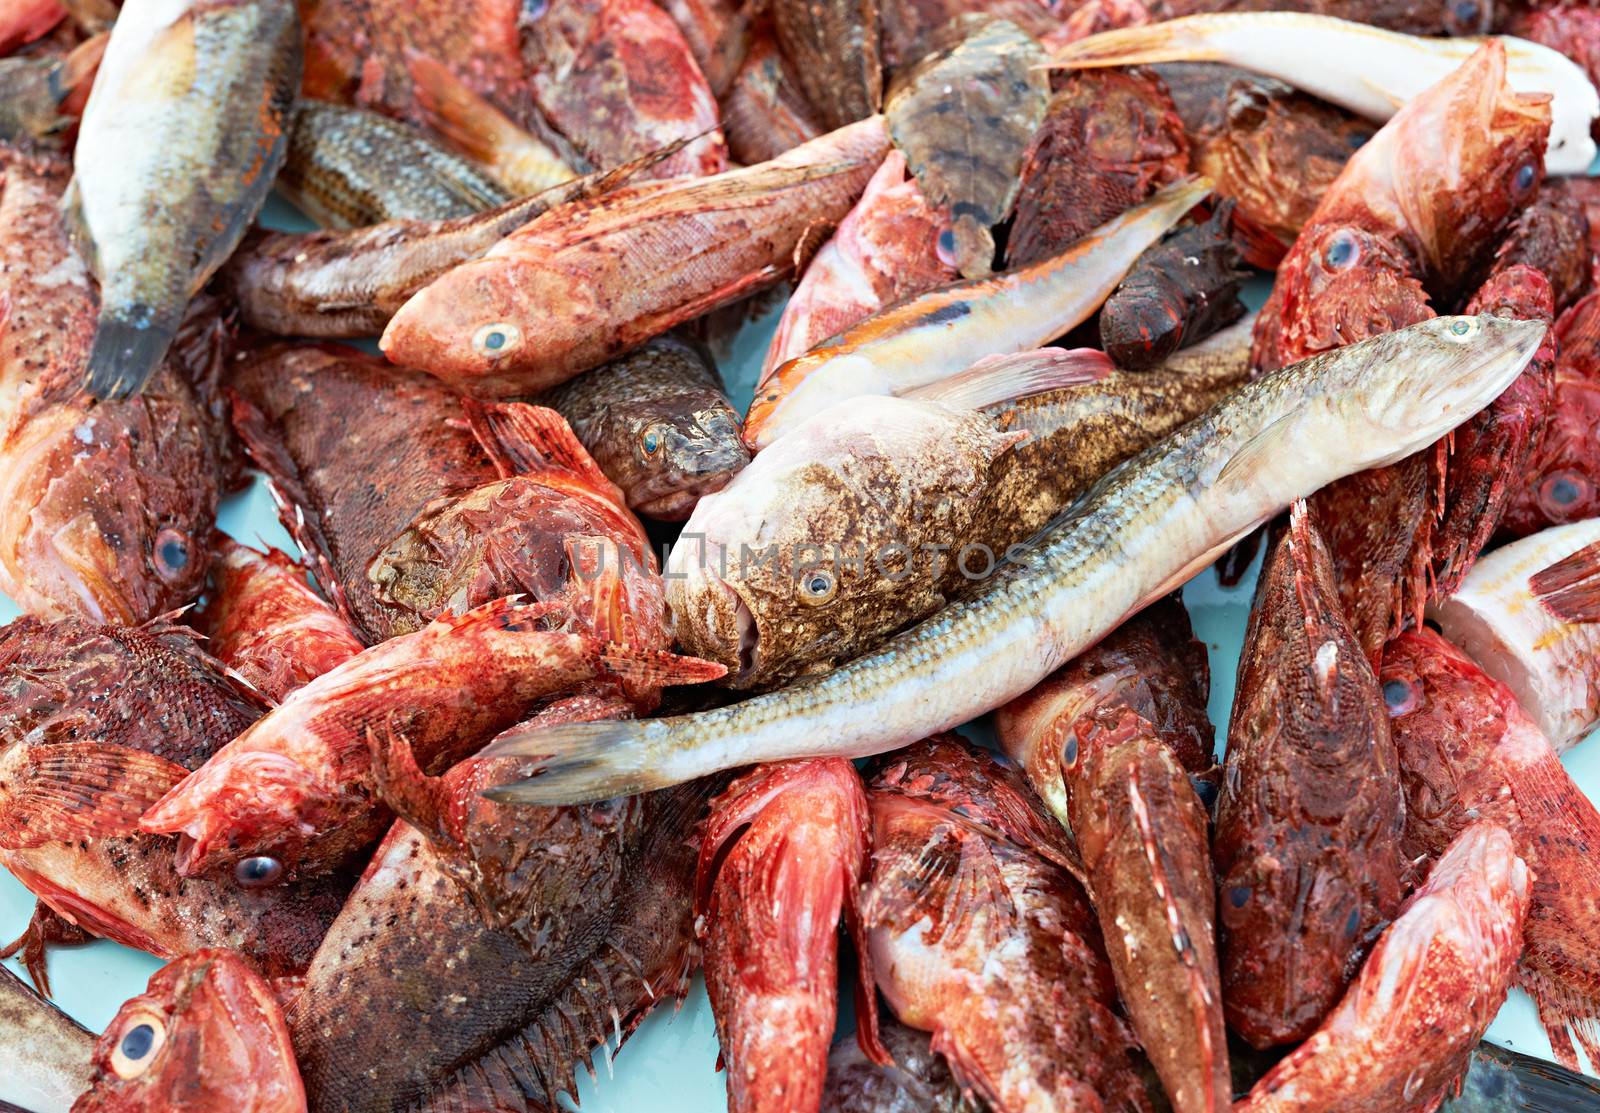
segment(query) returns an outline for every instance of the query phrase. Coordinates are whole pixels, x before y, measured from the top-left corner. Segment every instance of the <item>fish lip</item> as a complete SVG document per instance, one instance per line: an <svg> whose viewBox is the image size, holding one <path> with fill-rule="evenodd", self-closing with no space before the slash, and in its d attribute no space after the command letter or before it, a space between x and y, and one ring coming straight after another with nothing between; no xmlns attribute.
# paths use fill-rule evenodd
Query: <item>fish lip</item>
<svg viewBox="0 0 1600 1113"><path fill-rule="evenodd" d="M654 477L637 486L630 494L630 504L637 513L662 521L685 521L700 499L724 489L749 460L748 455L741 452L736 460L724 460L728 454L698 457L698 460L712 459L717 462L694 471L680 470L669 476Z"/></svg>

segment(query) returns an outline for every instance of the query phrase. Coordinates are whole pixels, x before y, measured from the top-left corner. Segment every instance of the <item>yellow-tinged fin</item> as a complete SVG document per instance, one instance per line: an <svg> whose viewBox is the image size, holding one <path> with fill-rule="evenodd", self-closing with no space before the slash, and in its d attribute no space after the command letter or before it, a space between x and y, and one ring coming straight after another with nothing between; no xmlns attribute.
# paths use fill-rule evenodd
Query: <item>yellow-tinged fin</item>
<svg viewBox="0 0 1600 1113"><path fill-rule="evenodd" d="M993 355L980 360L965 371L909 392L906 397L940 402L953 407L977 410L987 406L1053 390L1094 382L1105 378L1113 369L1112 360L1102 352L1091 348L1067 349L1051 347L1010 354Z"/></svg>
<svg viewBox="0 0 1600 1113"><path fill-rule="evenodd" d="M1230 456L1219 471L1214 484L1220 486L1231 482L1244 480L1251 473L1270 466L1274 460L1289 459L1294 446L1289 441L1295 429L1298 413L1292 410L1282 414L1256 432Z"/></svg>
<svg viewBox="0 0 1600 1113"><path fill-rule="evenodd" d="M663 754L657 754L658 745L672 735L669 720L579 722L548 726L529 724L506 731L480 753L481 757L517 756L536 759L542 763L530 778L485 790L484 797L498 802L549 805L587 803L664 787L670 782L657 774Z"/></svg>
<svg viewBox="0 0 1600 1113"><path fill-rule="evenodd" d="M1051 66L1064 68L1089 68L1190 61L1227 61L1208 33L1209 20L1199 17L1183 17L1163 22L1111 30L1094 34L1052 51Z"/></svg>
<svg viewBox="0 0 1600 1113"><path fill-rule="evenodd" d="M1549 613L1567 623L1587 623L1600 621L1600 542L1593 542L1531 576L1530 585L1534 596Z"/></svg>
<svg viewBox="0 0 1600 1113"><path fill-rule="evenodd" d="M0 846L15 850L53 842L138 833L140 817L190 773L183 766L146 752L106 742L69 742L30 746L23 758L22 769L13 777L5 803L0 809Z"/></svg>

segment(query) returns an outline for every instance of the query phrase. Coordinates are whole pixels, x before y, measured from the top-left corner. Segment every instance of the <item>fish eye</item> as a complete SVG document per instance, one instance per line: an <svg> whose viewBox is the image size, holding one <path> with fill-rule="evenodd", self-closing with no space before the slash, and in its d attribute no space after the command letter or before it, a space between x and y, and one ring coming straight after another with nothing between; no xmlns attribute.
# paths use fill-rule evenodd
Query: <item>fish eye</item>
<svg viewBox="0 0 1600 1113"><path fill-rule="evenodd" d="M1477 0L1456 0L1449 9L1451 17L1450 25L1447 29L1450 33L1458 35L1465 34L1480 33L1484 28L1483 10Z"/></svg>
<svg viewBox="0 0 1600 1113"><path fill-rule="evenodd" d="M1521 195L1530 191L1536 183L1537 175L1537 168L1531 160L1523 162L1517 169L1513 181L1513 190Z"/></svg>
<svg viewBox="0 0 1600 1113"><path fill-rule="evenodd" d="M1079 754L1079 742L1075 731L1069 731L1062 747L1061 763L1064 768L1069 768L1075 765Z"/></svg>
<svg viewBox="0 0 1600 1113"><path fill-rule="evenodd" d="M155 538L153 553L153 563L155 570L162 579L170 581L178 578L183 574L191 560L190 538L182 531L169 527L159 531Z"/></svg>
<svg viewBox="0 0 1600 1113"><path fill-rule="evenodd" d="M939 232L936 243L936 252L940 261L947 265L953 266L956 261L956 244L953 229L945 228Z"/></svg>
<svg viewBox="0 0 1600 1113"><path fill-rule="evenodd" d="M838 582L832 572L822 569L816 569L805 573L800 585L802 601L812 605L821 605L831 601L835 594Z"/></svg>
<svg viewBox="0 0 1600 1113"><path fill-rule="evenodd" d="M1586 498L1590 491L1589 481L1573 471L1561 471L1548 476L1540 485L1538 492L1538 501L1547 512L1556 515L1563 514Z"/></svg>
<svg viewBox="0 0 1600 1113"><path fill-rule="evenodd" d="M639 444L641 455L647 459L656 457L665 446L666 438L660 429L658 425L651 425L641 432L639 439Z"/></svg>
<svg viewBox="0 0 1600 1113"><path fill-rule="evenodd" d="M236 865L234 873L236 882L241 888L249 890L267 888L281 881L285 871L281 862L274 857L262 855L250 857L242 860Z"/></svg>
<svg viewBox="0 0 1600 1113"><path fill-rule="evenodd" d="M140 1077L147 1072L166 1042L166 1028L164 1018L149 1009L139 1009L129 1016L121 1029L121 1035L112 1049L110 1066L119 1079L130 1080Z"/></svg>
<svg viewBox="0 0 1600 1113"><path fill-rule="evenodd" d="M1415 709L1418 702L1417 690L1414 682L1399 678L1394 678L1383 681L1382 694L1391 717L1403 715Z"/></svg>
<svg viewBox="0 0 1600 1113"><path fill-rule="evenodd" d="M1349 230L1340 230L1330 240L1324 254L1324 263L1328 268L1336 270L1348 269L1358 262L1361 254L1360 245L1355 236Z"/></svg>
<svg viewBox="0 0 1600 1113"><path fill-rule="evenodd" d="M1479 326L1476 318L1458 317L1450 322L1447 328L1447 334L1451 339L1460 340L1466 340L1477 333Z"/></svg>
<svg viewBox="0 0 1600 1113"><path fill-rule="evenodd" d="M521 340L521 330L514 324L507 322L497 322L482 326L472 336L472 346L477 352L489 358L497 358L509 352L519 345Z"/></svg>
<svg viewBox="0 0 1600 1113"><path fill-rule="evenodd" d="M521 13L523 20L529 22L538 20L547 12L549 5L549 0L523 0L521 7Z"/></svg>

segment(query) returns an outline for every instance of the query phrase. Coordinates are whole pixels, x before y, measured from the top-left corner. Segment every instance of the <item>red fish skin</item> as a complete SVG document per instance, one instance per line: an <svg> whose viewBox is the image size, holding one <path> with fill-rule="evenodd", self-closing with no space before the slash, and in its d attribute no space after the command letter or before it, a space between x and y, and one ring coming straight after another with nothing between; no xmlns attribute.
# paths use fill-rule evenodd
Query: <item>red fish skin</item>
<svg viewBox="0 0 1600 1113"><path fill-rule="evenodd" d="M1590 244L1590 221L1581 202L1561 181L1544 182L1531 204L1521 211L1496 252L1493 271L1498 272L1518 263L1527 264L1542 272L1550 282L1557 312L1563 313L1591 288L1592 282L1593 253Z"/></svg>
<svg viewBox="0 0 1600 1113"><path fill-rule="evenodd" d="M649 689L690 678L716 678L724 670L658 651L640 650L541 627L554 607L502 599L373 647L295 692L150 809L140 823L145 832L180 834L179 869L188 877L263 855L273 858L291 876L316 876L338 869L382 836L390 817L377 798L368 735L386 731L406 737L423 771L438 774L545 701L604 675Z"/></svg>
<svg viewBox="0 0 1600 1113"><path fill-rule="evenodd" d="M1147 609L1042 684L997 711L996 732L1006 752L1024 765L1044 800L1073 833L1111 964L1131 1021L1178 1113L1228 1110L1232 1093L1216 949L1216 885L1210 860L1209 814L1192 784L1212 775L1211 728L1204 709L1208 680L1204 647L1194 640L1182 605L1169 598Z"/></svg>
<svg viewBox="0 0 1600 1113"><path fill-rule="evenodd" d="M1258 1049L1305 1039L1339 999L1374 931L1392 917L1402 898L1405 872L1399 849L1405 811L1395 751L1373 668L1343 616L1333 587L1331 561L1303 503L1297 503L1263 566L1241 656L1213 847L1219 890L1223 995L1229 1026Z"/></svg>
<svg viewBox="0 0 1600 1113"><path fill-rule="evenodd" d="M214 592L196 624L207 637L209 649L224 663L273 701L280 702L291 692L356 655L364 647L358 635L307 582L304 568L276 548L261 553L219 533L214 539Z"/></svg>
<svg viewBox="0 0 1600 1113"><path fill-rule="evenodd" d="M56 26L66 16L66 11L57 0L5 0L0 5L0 57L8 55L22 46L41 38Z"/></svg>
<svg viewBox="0 0 1600 1113"><path fill-rule="evenodd" d="M0 689L4 694L0 731L0 761L12 768L20 747L92 741L109 750L127 747L182 768L195 769L265 711L264 700L225 677L222 667L202 651L192 630L159 624L140 628L98 627L71 621L47 625L25 617L0 630ZM349 881L332 877L310 884L244 889L231 876L184 879L178 875L176 841L150 834L51 841L11 837L0 851L0 862L68 923L162 957L176 957L207 946L239 949L270 977L302 971L343 900ZM24 786L7 774L7 807Z"/></svg>
<svg viewBox="0 0 1600 1113"><path fill-rule="evenodd" d="M761 23L754 28L745 58L718 98L722 125L732 159L747 166L767 161L798 145L818 137L825 132L802 93L792 65L781 55L769 24Z"/></svg>
<svg viewBox="0 0 1600 1113"><path fill-rule="evenodd" d="M735 781L713 804L701 831L695 927L703 948L708 993L716 1017L731 1110L737 1113L815 1113L820 1107L828 1053L836 1018L838 925L843 912L859 945L864 944L857 901L868 853L869 811L864 786L850 761L833 758L763 766ZM867 1053L886 1063L887 1055L877 1044L873 1019L875 997L867 993L858 1020L858 1037ZM861 985L873 984L863 945Z"/></svg>
<svg viewBox="0 0 1600 1113"><path fill-rule="evenodd" d="M1591 80L1600 86L1600 11L1589 5L1581 3L1561 3L1548 6L1530 4L1515 11L1508 28L1510 34L1542 44L1564 55L1584 70ZM1592 134L1600 139L1600 120L1590 126Z"/></svg>
<svg viewBox="0 0 1600 1113"><path fill-rule="evenodd" d="M1592 433L1600 424L1600 291L1585 296L1560 316L1553 333L1557 352L1549 417L1541 437L1533 448L1521 478L1513 482L1501 524L1501 533L1510 538L1526 536L1549 526L1587 519L1600 513L1600 452Z"/></svg>
<svg viewBox="0 0 1600 1113"><path fill-rule="evenodd" d="M1159 187L1184 177L1189 171L1189 147L1183 126L1162 81L1147 69L1077 71L1057 79L1056 91L1024 157L1014 223L1007 249L1007 265L1013 268L1052 256L1104 223L1151 196Z"/></svg>
<svg viewBox="0 0 1600 1113"><path fill-rule="evenodd" d="M903 1024L933 1032L933 1048L945 1057L958 1080L1000 1113L1046 1108L1069 1110L1149 1110L1132 1032L1116 1011L1116 991L1090 907L1075 879L1066 871L979 821L962 816L958 801L942 804L874 783L868 788L874 822L871 873L863 906L878 986ZM914 775L924 755L962 745L954 740L932 739L896 756ZM982 766L987 757L973 752L969 763ZM1039 805L1024 798L1016 804L1037 810Z"/></svg>
<svg viewBox="0 0 1600 1113"><path fill-rule="evenodd" d="M519 23L523 54L530 68L530 83L535 102L548 120L572 142L595 169L609 169L681 140L692 140L684 149L646 171L642 177L705 176L727 169L727 145L721 133L716 99L681 32L668 14L650 0L549 0L535 16L525 16Z"/></svg>
<svg viewBox="0 0 1600 1113"><path fill-rule="evenodd" d="M1285 1113L1338 1108L1343 1113L1430 1113L1456 1091L1473 1049L1502 1004L1510 986L1529 905L1530 873L1504 828L1485 820L1466 828L1441 855L1429 876L1378 940L1349 991L1312 1036L1278 1064L1233 1109L1239 1113Z"/></svg>
<svg viewBox="0 0 1600 1113"><path fill-rule="evenodd" d="M95 1045L91 1085L72 1107L74 1113L305 1113L306 1098L281 1006L266 980L235 952L208 948L184 957L154 973L145 993L125 1003ZM152 1035L146 1049L141 1028Z"/></svg>
<svg viewBox="0 0 1600 1113"><path fill-rule="evenodd" d="M25 611L49 618L77 616L96 622L136 624L191 602L205 584L208 537L220 495L217 433L187 377L212 363L226 337L202 298L146 394L125 402L93 405L81 389L98 307L92 282L63 225L60 201L71 167L0 151L0 478L0 588Z"/></svg>
<svg viewBox="0 0 1600 1113"><path fill-rule="evenodd" d="M1591 928L1600 912L1600 886L1588 861L1590 848L1600 843L1600 813L1569 777L1546 737L1505 686L1486 675L1457 648L1431 629L1402 634L1386 648L1381 675L1409 805L1404 850L1412 858L1431 859L1479 817L1505 826L1535 877L1518 980L1535 998L1557 1058L1578 1070L1574 1039L1594 1062L1600 1062L1600 950Z"/></svg>

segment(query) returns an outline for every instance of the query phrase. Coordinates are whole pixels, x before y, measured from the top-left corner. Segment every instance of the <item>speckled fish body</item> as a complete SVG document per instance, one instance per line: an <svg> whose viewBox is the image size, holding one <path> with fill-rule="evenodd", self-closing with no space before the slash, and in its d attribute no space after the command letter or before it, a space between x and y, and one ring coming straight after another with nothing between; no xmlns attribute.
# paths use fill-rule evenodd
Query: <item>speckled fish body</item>
<svg viewBox="0 0 1600 1113"><path fill-rule="evenodd" d="M1269 553L1257 589L1236 686L1213 850L1219 895L1223 998L1230 1026L1258 1049L1305 1039L1340 998L1372 931L1394 915L1405 889L1400 843L1405 813L1397 757L1374 670L1339 609L1328 552L1301 502Z"/></svg>
<svg viewBox="0 0 1600 1113"><path fill-rule="evenodd" d="M95 1036L27 986L7 969L0 968L0 1051L7 1064L6 1078L0 1081L0 1102L11 1102L35 1113L68 1113L89 1081Z"/></svg>
<svg viewBox="0 0 1600 1113"><path fill-rule="evenodd" d="M915 399L865 398L802 425L812 433L784 439L757 457L746 477L701 504L668 561L668 597L681 643L728 666L732 686L768 688L799 674L831 668L875 647L896 630L933 613L975 573L984 574L991 560L1029 539L1116 465L1204 411L1247 378L1249 330L1246 324L1184 353L1147 377L1114 371L1106 378L988 407L982 416ZM802 589L806 570L831 579L820 593Z"/></svg>
<svg viewBox="0 0 1600 1113"><path fill-rule="evenodd" d="M527 1113L556 1108L556 1092L574 1093L573 1067L632 1031L651 1007L686 992L694 953L691 898L696 857L686 838L717 786L696 785L666 793L571 809L498 809L471 794L485 826L469 820L465 835L480 829L480 851L496 859L510 889L501 898L525 909L526 923L493 927L457 886L450 863L457 852L434 844L409 825L396 824L330 933L289 1016L314 1113L383 1113L398 1108L430 1113L485 1106ZM505 772L468 773L473 765L506 766L491 762L458 767L475 789L500 781ZM436 1002L423 1013L393 1007L403 999ZM396 925L392 930L372 932L373 920Z"/></svg>
<svg viewBox="0 0 1600 1113"><path fill-rule="evenodd" d="M1237 65L1283 81L1373 120L1383 121L1467 60L1483 43L1479 38L1432 38L1403 34L1329 16L1277 11L1198 15L1095 35L1054 52L1057 64L1074 67L1189 61L1218 61ZM1551 174L1583 174L1597 153L1590 126L1600 111L1600 94L1581 68L1549 47L1508 36L1497 36L1507 51L1509 83L1519 92L1553 94L1553 128L1544 166ZM1347 59L1347 65L1329 66L1328 58Z"/></svg>
<svg viewBox="0 0 1600 1113"><path fill-rule="evenodd" d="M681 140L689 143L650 171L651 176L715 175L727 168L727 148L719 129L717 101L672 17L650 0L550 0L525 11L519 27L533 97L547 119L598 169L609 169Z"/></svg>
<svg viewBox="0 0 1600 1113"><path fill-rule="evenodd" d="M1580 201L1567 190L1562 181L1545 181L1531 202L1519 212L1496 253L1494 269L1498 271L1520 263L1534 267L1543 273L1550 282L1556 311L1562 314L1590 289L1592 282L1593 253L1589 245L1590 230L1588 218Z"/></svg>
<svg viewBox="0 0 1600 1113"><path fill-rule="evenodd" d="M349 880L330 878L310 884L271 885L278 877L250 872L184 879L177 872L177 843L170 838L126 833L125 812L201 764L265 711L265 702L235 683L198 647L195 633L177 626L102 627L71 621L47 625L21 618L3 631L4 745L9 833L0 845L0 862L58 915L90 932L163 957L175 957L207 946L239 949L269 977L302 972L349 888ZM54 810L34 802L67 792L74 805ZM105 827L124 833L98 836Z"/></svg>
<svg viewBox="0 0 1600 1113"><path fill-rule="evenodd" d="M356 655L364 647L358 635L308 583L306 569L275 548L260 552L220 534L213 538L214 562L212 592L196 623L208 639L208 648L218 659L270 699L279 703L291 692Z"/></svg>
<svg viewBox="0 0 1600 1113"><path fill-rule="evenodd" d="M878 987L901 1021L929 1032L955 1077L992 1107L1002 1111L1094 1109L1149 1110L1132 1030L1115 1011L1116 991L1088 901L1070 872L966 812L958 786L949 800L931 800L921 791L923 779L948 771L958 783L967 769L999 762L950 735L920 744L891 760L870 785L874 848L862 905ZM1025 786L1007 785L1011 808L1025 813L1039 808Z"/></svg>
<svg viewBox="0 0 1600 1113"><path fill-rule="evenodd" d="M882 118L873 117L805 144L769 162L705 178L630 185L594 200L560 206L508 236L479 260L457 267L416 294L390 321L381 344L393 362L422 368L467 392L491 397L522 394L556 385L692 318L775 283L792 264L794 250L809 230L841 220L889 149Z"/></svg>
<svg viewBox="0 0 1600 1113"><path fill-rule="evenodd" d="M0 588L26 611L46 617L80 616L93 621L138 623L190 602L205 583L208 537L220 490L215 430L188 379L222 356L222 335L214 317L193 317L173 357L140 398L96 405L80 388L93 334L96 303L91 279L62 230L58 204L65 178L57 167L6 154L0 163L0 304L6 305L0 343Z"/></svg>
<svg viewBox="0 0 1600 1113"><path fill-rule="evenodd" d="M1449 639L1495 679L1507 686L1559 753L1576 744L1600 716L1600 624L1566 622L1535 600L1532 577L1600 540L1600 518L1555 526L1497 549L1480 559L1452 596L1430 607L1429 613Z"/></svg>
<svg viewBox="0 0 1600 1113"><path fill-rule="evenodd" d="M541 803L603 798L625 791L679 782L718 768L793 757L879 753L965 721L1024 692L1146 604L1188 579L1243 535L1294 501L1349 471L1390 462L1437 438L1499 394L1519 373L1548 330L1541 323L1481 318L1443 318L1320 356L1240 388L1208 412L1113 471L1044 532L1016 565L881 648L834 671L721 709L636 723L574 725L502 740L502 748L547 756L539 776L502 794Z"/></svg>
<svg viewBox="0 0 1600 1113"><path fill-rule="evenodd" d="M345 338L379 335L397 310L421 289L456 266L479 257L506 236L554 206L601 193L630 176L634 166L614 172L586 176L478 214L442 220L387 221L365 228L294 233L270 233L246 240L221 273L237 300L245 323L276 335Z"/></svg>
<svg viewBox="0 0 1600 1113"><path fill-rule="evenodd" d="M805 99L793 67L780 51L770 30L762 25L755 31L743 61L725 91L718 96L722 127L733 160L748 165L764 162L823 134L825 130L816 120L815 111Z"/></svg>
<svg viewBox="0 0 1600 1113"><path fill-rule="evenodd" d="M306 1099L281 1006L272 986L236 952L210 948L179 959L153 974L145 993L126 1001L94 1046L94 1073L88 1087L72 1108L74 1113L306 1113Z"/></svg>
<svg viewBox="0 0 1600 1113"><path fill-rule="evenodd" d="M879 16L877 0L777 0L770 7L778 44L785 55L792 59L802 91L826 128L840 128L873 115L882 105Z"/></svg>
<svg viewBox="0 0 1600 1113"><path fill-rule="evenodd" d="M607 476L624 492L629 508L646 517L668 521L685 520L700 498L723 488L751 459L742 441L741 418L728 399L709 353L700 345L669 334L540 395L538 400L561 414Z"/></svg>
<svg viewBox="0 0 1600 1113"><path fill-rule="evenodd" d="M1349 990L1311 1036L1276 1066L1233 1108L1241 1113L1301 1113L1320 1108L1363 1113L1427 1113L1452 1093L1473 1049L1506 998L1528 912L1531 874L1504 828L1483 821L1464 830L1437 861L1424 882L1376 942Z"/></svg>
<svg viewBox="0 0 1600 1113"><path fill-rule="evenodd" d="M493 411L470 411L461 398L425 377L404 374L353 348L281 346L266 348L234 371L235 423L255 462L272 478L281 496L280 513L331 601L370 643L418 630L435 618L517 593L564 605L600 636L662 647L666 644L661 590L642 527L557 414L519 403ZM586 578L578 575L568 546L586 538L627 549L630 560L611 559ZM393 476L381 490L370 483L371 467ZM613 598L599 591L619 579L621 591ZM621 605L621 619L612 618L612 601ZM625 620L627 635L609 628Z"/></svg>
<svg viewBox="0 0 1600 1113"><path fill-rule="evenodd" d="M1060 254L1018 270L944 286L890 305L808 352L774 369L758 392L746 417L745 440L756 449L765 448L807 419L837 403L872 394L901 395L964 371L988 355L1026 351L1043 345L1089 317L1122 278L1138 256L1207 194L1205 183L1187 182L1163 191L1148 202L1107 223Z"/></svg>
<svg viewBox="0 0 1600 1113"><path fill-rule="evenodd" d="M510 194L470 163L439 148L422 133L374 112L312 100L301 100L294 111L287 155L275 185L291 203L324 228L346 229L364 227L392 220L443 220L469 216L508 202Z"/></svg>
<svg viewBox="0 0 1600 1113"><path fill-rule="evenodd" d="M1526 926L1518 981L1534 998L1557 1057L1568 1067L1577 1068L1576 1041L1592 1058L1600 1052L1600 951L1587 927L1600 907L1600 884L1586 864L1587 848L1600 839L1600 813L1570 778L1547 739L1503 684L1492 679L1432 629L1404 634L1387 645L1380 675L1407 794L1407 820L1404 852L1411 860L1427 862L1438 856L1459 833L1477 820L1491 820L1506 828L1533 875L1531 912Z"/></svg>
<svg viewBox="0 0 1600 1113"><path fill-rule="evenodd" d="M758 385L763 385L776 369L894 302L926 292L957 278L948 246L949 221L928 202L915 178L907 178L905 155L892 149L856 204L813 257L787 302L764 360Z"/></svg>
<svg viewBox="0 0 1600 1113"><path fill-rule="evenodd" d="M1141 613L1074 662L996 713L996 730L1002 749L1022 767L1054 816L1070 829L1083 860L1089 893L1130 1021L1178 1113L1218 1113L1231 1103L1230 1072L1216 952L1216 886L1210 863L1209 814L1190 779L1210 785L1212 737L1205 706L1209 680L1203 646L1194 639L1180 601L1166 600Z"/></svg>
<svg viewBox="0 0 1600 1113"><path fill-rule="evenodd" d="M100 316L89 361L87 385L98 398L117 399L139 391L159 367L191 299L236 247L265 200L287 151L289 116L302 71L299 26L291 0L135 0L124 8L109 39L80 128L70 206L101 289Z"/></svg>

